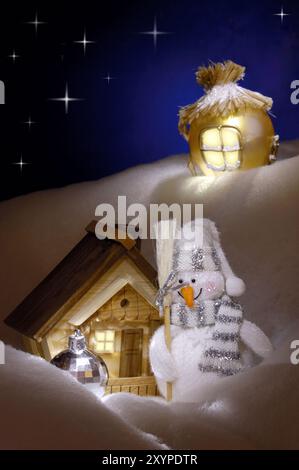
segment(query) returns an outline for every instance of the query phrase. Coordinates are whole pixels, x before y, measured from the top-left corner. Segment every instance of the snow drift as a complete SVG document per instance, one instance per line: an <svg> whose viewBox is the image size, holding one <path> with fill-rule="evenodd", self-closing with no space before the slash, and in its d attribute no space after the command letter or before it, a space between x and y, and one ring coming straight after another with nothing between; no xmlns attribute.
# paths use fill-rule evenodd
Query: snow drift
<svg viewBox="0 0 299 470"><path fill-rule="evenodd" d="M2 249L0 271L1 293L0 316L2 320L66 254L84 234L84 227L93 219L96 205L105 201L116 205L118 194L127 195L128 203L139 202L147 205L151 202L195 202L204 204L204 216L215 221L221 233L223 246L234 270L246 281L247 292L240 300L245 308L244 317L258 324L271 339L276 351L266 362L239 375L225 379L222 383L206 389L201 397L194 397L195 403L168 404L161 399L144 398L125 394L115 394L100 402L70 377L44 361L7 347L7 365L0 365L0 403L1 419L0 448L96 448L142 448L147 449L168 447L176 449L250 448L299 448L299 413L297 403L297 392L299 388L299 367L290 363L290 342L299 338L299 291L298 287L299 269L299 222L298 218L299 190L299 157L279 161L272 166L254 169L246 172L228 174L215 179L201 177L191 178L186 168L186 157L177 156L149 165L137 167L101 180L32 194L0 203L0 241ZM0 323L0 336L3 341L21 348L21 342L16 333ZM143 243L143 253L153 262L152 241Z"/></svg>

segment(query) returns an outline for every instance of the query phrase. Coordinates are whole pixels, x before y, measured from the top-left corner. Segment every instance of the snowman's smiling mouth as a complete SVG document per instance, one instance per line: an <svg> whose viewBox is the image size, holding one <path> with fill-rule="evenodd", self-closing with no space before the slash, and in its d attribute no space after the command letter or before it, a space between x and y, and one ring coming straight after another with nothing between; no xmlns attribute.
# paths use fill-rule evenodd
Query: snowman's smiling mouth
<svg viewBox="0 0 299 470"><path fill-rule="evenodd" d="M201 294L203 289L201 287L198 294L195 298L194 296L194 300L197 300L198 298ZM182 294L180 293L182 292L178 292L179 295L183 298L184 298Z"/></svg>

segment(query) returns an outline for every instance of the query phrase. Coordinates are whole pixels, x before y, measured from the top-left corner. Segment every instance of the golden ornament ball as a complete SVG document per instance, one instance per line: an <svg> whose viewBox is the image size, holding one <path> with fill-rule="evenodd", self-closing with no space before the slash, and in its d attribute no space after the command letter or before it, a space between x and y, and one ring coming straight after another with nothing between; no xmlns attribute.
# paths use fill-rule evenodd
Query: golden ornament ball
<svg viewBox="0 0 299 470"><path fill-rule="evenodd" d="M272 99L238 86L237 81L244 77L245 68L230 61L224 63L212 64L208 67L200 67L196 75L197 81L205 88L205 95L196 102L180 109L179 131L189 143L190 153L189 167L193 175L199 174L208 175L218 175L228 171L244 170L269 164L275 159L279 142L279 136L275 134L272 122L268 112L272 106Z"/></svg>

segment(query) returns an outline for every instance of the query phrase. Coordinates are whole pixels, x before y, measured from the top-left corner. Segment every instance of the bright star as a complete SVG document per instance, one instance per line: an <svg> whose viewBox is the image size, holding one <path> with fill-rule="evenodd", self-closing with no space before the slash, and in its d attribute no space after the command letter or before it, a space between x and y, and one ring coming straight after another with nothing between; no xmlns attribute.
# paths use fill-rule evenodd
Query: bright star
<svg viewBox="0 0 299 470"><path fill-rule="evenodd" d="M107 76L102 78L104 80L106 80L108 85L109 85L111 80L115 79L115 77L111 77L109 73L108 72Z"/></svg>
<svg viewBox="0 0 299 470"><path fill-rule="evenodd" d="M81 44L82 44L84 52L84 56L86 52L86 45L89 44L95 43L95 41L91 41L86 39L86 31L84 31L83 39L82 40L74 41L74 43Z"/></svg>
<svg viewBox="0 0 299 470"><path fill-rule="evenodd" d="M17 58L21 57L15 53L15 50L13 50L12 55L11 53L8 57L12 58L13 62L15 63L16 58Z"/></svg>
<svg viewBox="0 0 299 470"><path fill-rule="evenodd" d="M280 13L277 13L273 15L275 16L279 16L281 19L281 23L283 23L284 19L285 16L289 16L291 14L287 13L284 13L284 10L282 6L281 9Z"/></svg>
<svg viewBox="0 0 299 470"><path fill-rule="evenodd" d="M37 123L34 121L32 121L31 116L29 116L27 121L24 121L23 123L28 125L28 129L30 130L32 125Z"/></svg>
<svg viewBox="0 0 299 470"><path fill-rule="evenodd" d="M153 40L155 48L157 45L157 37L160 35L172 34L168 32L159 31L157 28L157 21L155 16L154 21L153 30L151 31L145 31L140 33L140 34L151 35L153 36Z"/></svg>
<svg viewBox="0 0 299 470"><path fill-rule="evenodd" d="M22 156L21 154L20 161L18 162L13 162L14 165L18 165L20 169L21 173L23 169L24 164L25 165L27 165L31 163L25 162L23 161Z"/></svg>
<svg viewBox="0 0 299 470"><path fill-rule="evenodd" d="M39 21L38 19L38 15L36 11L35 19L32 21L27 22L27 24L34 25L35 29L36 34L37 33L38 27L39 25L44 24L46 23L42 21Z"/></svg>
<svg viewBox="0 0 299 470"><path fill-rule="evenodd" d="M60 101L64 102L65 106L65 112L67 115L68 111L69 102L75 101L79 101L83 99L78 98L75 98L69 97L68 90L68 86L66 83L65 89L65 93L64 97L55 98L51 98L50 100L55 101Z"/></svg>

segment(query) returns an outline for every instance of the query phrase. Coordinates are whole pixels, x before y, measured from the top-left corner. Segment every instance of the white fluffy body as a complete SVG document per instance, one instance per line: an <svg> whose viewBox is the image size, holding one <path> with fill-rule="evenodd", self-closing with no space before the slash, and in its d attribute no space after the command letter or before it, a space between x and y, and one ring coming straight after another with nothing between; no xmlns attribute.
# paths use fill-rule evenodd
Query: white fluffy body
<svg viewBox="0 0 299 470"><path fill-rule="evenodd" d="M186 224L180 230L183 235L177 243L178 255L178 265L186 269L177 271L169 296L172 311L179 305L186 305L180 286L187 286L191 289L195 307L206 301L220 300L224 293L231 295L238 296L244 292L245 286L244 282L234 275L220 243L220 237L215 223L207 219L198 219L194 222ZM156 378L160 392L165 398L166 394L166 383L171 381L174 401L189 401L191 397L201 399L201 389L208 383L223 380L223 376L213 373L205 373L200 371L199 364L204 351L208 348L213 332L216 328L215 324L207 326L197 327L171 326L171 352L167 347L165 341L165 326L160 327L155 333L150 344L150 360L152 369ZM244 368L252 366L257 363L257 356L264 359L273 351L269 338L255 325L244 319L240 329L240 340L241 366ZM214 263L210 264L209 258L200 270L193 270L192 259L190 252L194 246L202 247L206 250L215 246L220 262L220 270L212 270ZM220 341L221 349L231 348L231 344ZM162 270L164 260L158 258L158 268ZM196 233L202 235L196 241Z"/></svg>
<svg viewBox="0 0 299 470"><path fill-rule="evenodd" d="M199 367L199 359L205 347L211 336L214 327L207 326L200 328L190 328L186 329L176 326L171 326L172 337L171 352L168 351L165 343L164 326L161 326L155 333L151 341L150 348L150 359L152 369L156 377L160 392L164 397L166 393L166 382L172 382L173 390L173 400L182 402L189 401L200 401L202 398L202 389L206 387L208 383L214 383L218 381L222 381L227 379L214 374L200 372ZM272 351L271 343L264 333L255 325L248 321L244 320L240 330L241 343L241 361L245 368L257 364L258 360L257 355L261 358L267 358Z"/></svg>

